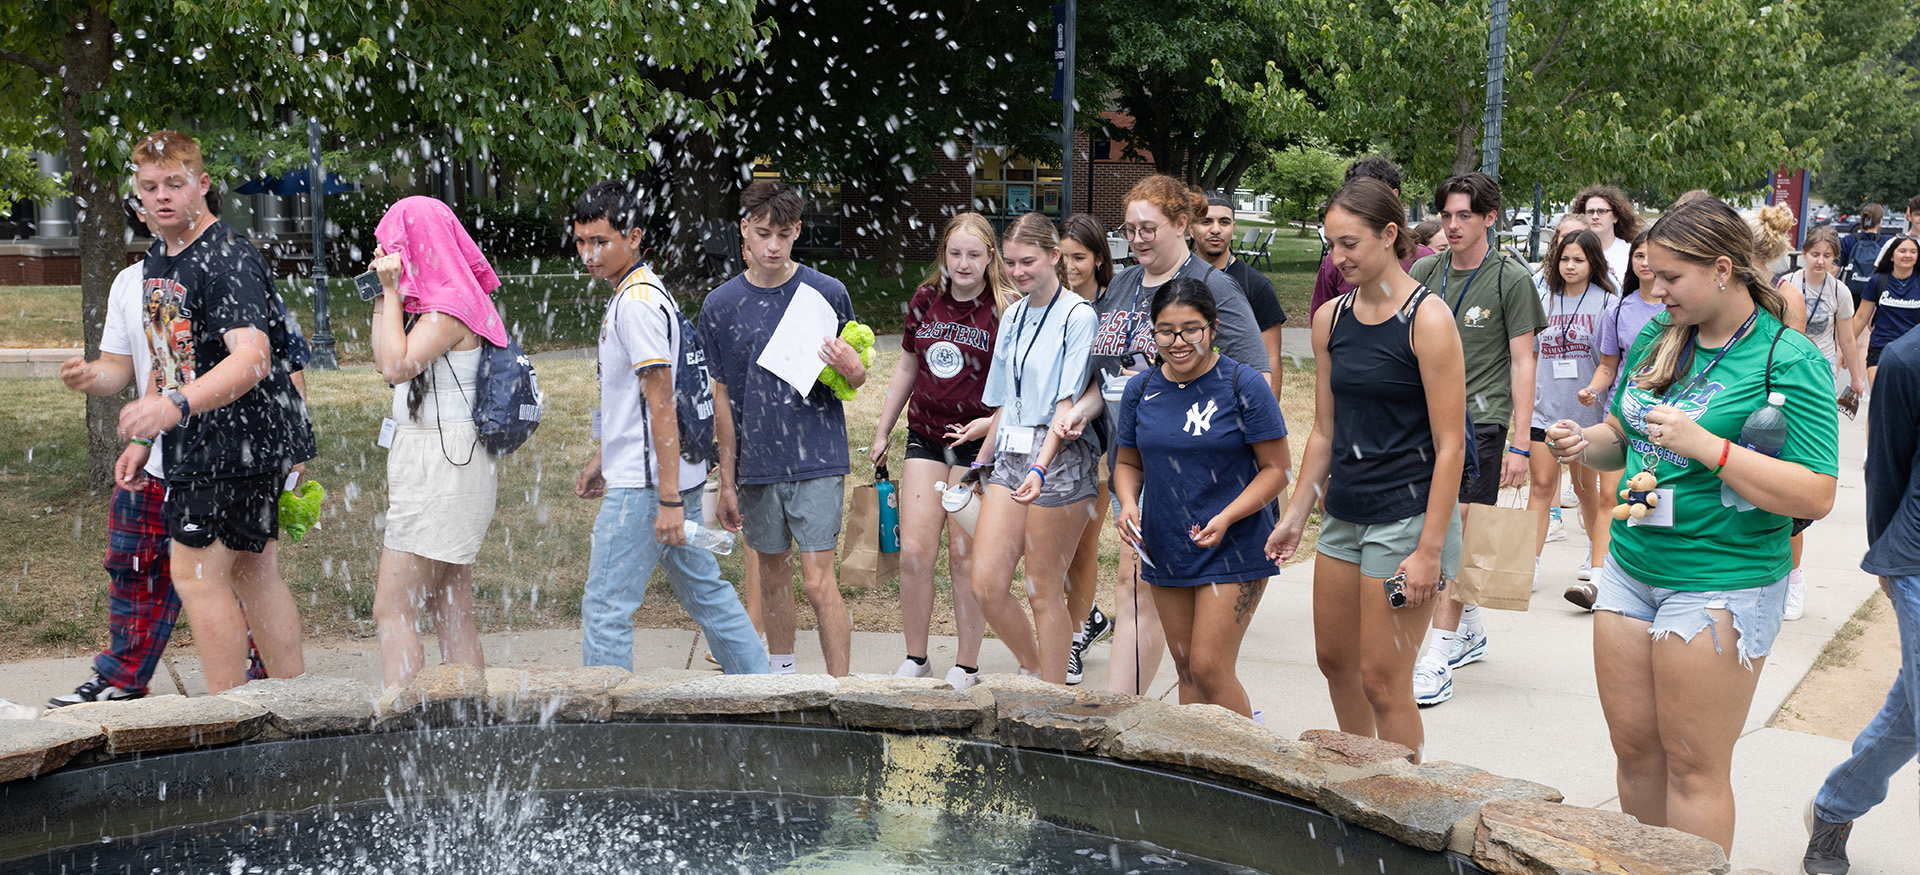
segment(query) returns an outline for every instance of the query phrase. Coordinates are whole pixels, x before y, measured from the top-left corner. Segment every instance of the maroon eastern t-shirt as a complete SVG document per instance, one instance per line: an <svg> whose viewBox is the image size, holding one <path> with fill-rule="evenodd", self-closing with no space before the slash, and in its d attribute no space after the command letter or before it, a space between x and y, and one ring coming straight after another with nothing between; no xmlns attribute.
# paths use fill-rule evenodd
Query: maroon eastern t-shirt
<svg viewBox="0 0 1920 875"><path fill-rule="evenodd" d="M907 408L909 429L927 438L940 440L950 428L990 414L993 410L981 400L991 360L998 323L991 291L984 291L970 301L958 301L930 285L923 285L915 291L905 318L902 345L904 352L919 357L918 375Z"/></svg>

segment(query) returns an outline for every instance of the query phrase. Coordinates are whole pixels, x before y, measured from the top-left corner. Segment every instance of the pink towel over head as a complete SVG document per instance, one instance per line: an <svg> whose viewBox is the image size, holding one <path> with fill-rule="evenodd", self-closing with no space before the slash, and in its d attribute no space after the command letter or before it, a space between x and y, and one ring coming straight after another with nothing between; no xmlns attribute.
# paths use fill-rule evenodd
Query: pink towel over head
<svg viewBox="0 0 1920 875"><path fill-rule="evenodd" d="M438 312L454 316L483 338L502 348L508 344L500 313L489 294L501 284L498 277L465 228L446 203L427 196L413 196L402 199L390 207L376 228L376 238L385 253L400 252L404 269L399 284L407 313Z"/></svg>

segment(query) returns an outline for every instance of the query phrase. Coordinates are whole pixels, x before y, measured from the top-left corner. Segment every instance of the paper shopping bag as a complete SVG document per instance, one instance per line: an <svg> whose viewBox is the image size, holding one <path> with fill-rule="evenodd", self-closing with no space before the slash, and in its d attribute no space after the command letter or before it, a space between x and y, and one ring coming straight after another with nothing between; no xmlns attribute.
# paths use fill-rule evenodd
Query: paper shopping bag
<svg viewBox="0 0 1920 875"><path fill-rule="evenodd" d="M880 587L897 577L899 553L881 552L881 498L876 483L853 487L851 503L846 520L840 569L840 585L850 587L868 589Z"/></svg>
<svg viewBox="0 0 1920 875"><path fill-rule="evenodd" d="M1537 521L1534 511L1518 507L1475 505L1464 522L1461 564L1458 579L1454 584L1454 597L1463 603L1493 609L1524 611L1529 609L1535 569L1535 540L1537 536Z"/></svg>

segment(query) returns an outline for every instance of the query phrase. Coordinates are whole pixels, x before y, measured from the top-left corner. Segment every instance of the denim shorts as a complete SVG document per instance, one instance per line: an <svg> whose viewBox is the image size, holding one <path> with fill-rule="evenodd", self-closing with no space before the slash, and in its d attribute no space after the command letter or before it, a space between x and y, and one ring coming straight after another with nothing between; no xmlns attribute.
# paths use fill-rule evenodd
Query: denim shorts
<svg viewBox="0 0 1920 875"><path fill-rule="evenodd" d="M833 475L794 482L751 485L742 484L738 488L739 507L744 518L743 533L748 546L757 552L775 555L786 553L796 542L801 552L833 552L837 550L844 512L844 476Z"/></svg>
<svg viewBox="0 0 1920 875"><path fill-rule="evenodd" d="M1750 667L1750 659L1767 656L1782 625L1788 585L1787 577L1768 585L1745 589L1700 592L1676 590L1645 584L1627 575L1611 556L1604 566L1595 569L1597 593L1593 606L1595 612L1606 611L1651 624L1649 631L1654 641L1672 633L1689 642L1704 629L1712 631L1716 652L1723 652L1723 643L1708 611L1722 608L1731 614L1737 638L1737 649L1741 666Z"/></svg>

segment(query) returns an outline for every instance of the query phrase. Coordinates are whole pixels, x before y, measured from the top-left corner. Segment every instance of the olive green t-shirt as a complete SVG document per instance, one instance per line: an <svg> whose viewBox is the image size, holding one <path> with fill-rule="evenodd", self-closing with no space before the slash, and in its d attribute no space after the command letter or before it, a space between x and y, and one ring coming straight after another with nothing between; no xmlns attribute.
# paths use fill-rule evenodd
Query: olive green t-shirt
<svg viewBox="0 0 1920 875"><path fill-rule="evenodd" d="M1408 273L1444 298L1453 311L1461 337L1465 368L1465 388L1469 414L1476 424L1509 425L1513 416L1511 339L1544 329L1548 323L1527 265L1499 253L1490 253L1477 270L1453 270L1449 253L1442 252L1419 259ZM1525 429L1530 423L1520 423L1518 428Z"/></svg>
<svg viewBox="0 0 1920 875"><path fill-rule="evenodd" d="M1737 442L1748 415L1766 404L1768 356L1772 352L1772 390L1784 394L1788 437L1778 457L1827 475L1837 476L1837 410L1831 368L1816 346L1797 330L1780 331L1781 322L1762 310L1751 329L1739 338L1692 392L1681 395L1713 361L1721 348L1696 348L1685 374L1670 391L1674 399L1665 400L1635 386L1630 378L1619 379L1611 409L1625 429L1629 444L1623 482L1645 468L1648 454L1653 453L1658 489L1672 488L1673 526L1613 525L1611 556L1629 576L1649 585L1683 591L1722 591L1766 586L1786 577L1790 570L1790 518L1758 509L1739 511L1723 502L1721 479L1711 472L1713 465L1653 445L1646 439L1644 413L1656 404L1669 402L1713 434ZM1662 313L1649 322L1632 346L1621 374L1634 374L1670 317Z"/></svg>

